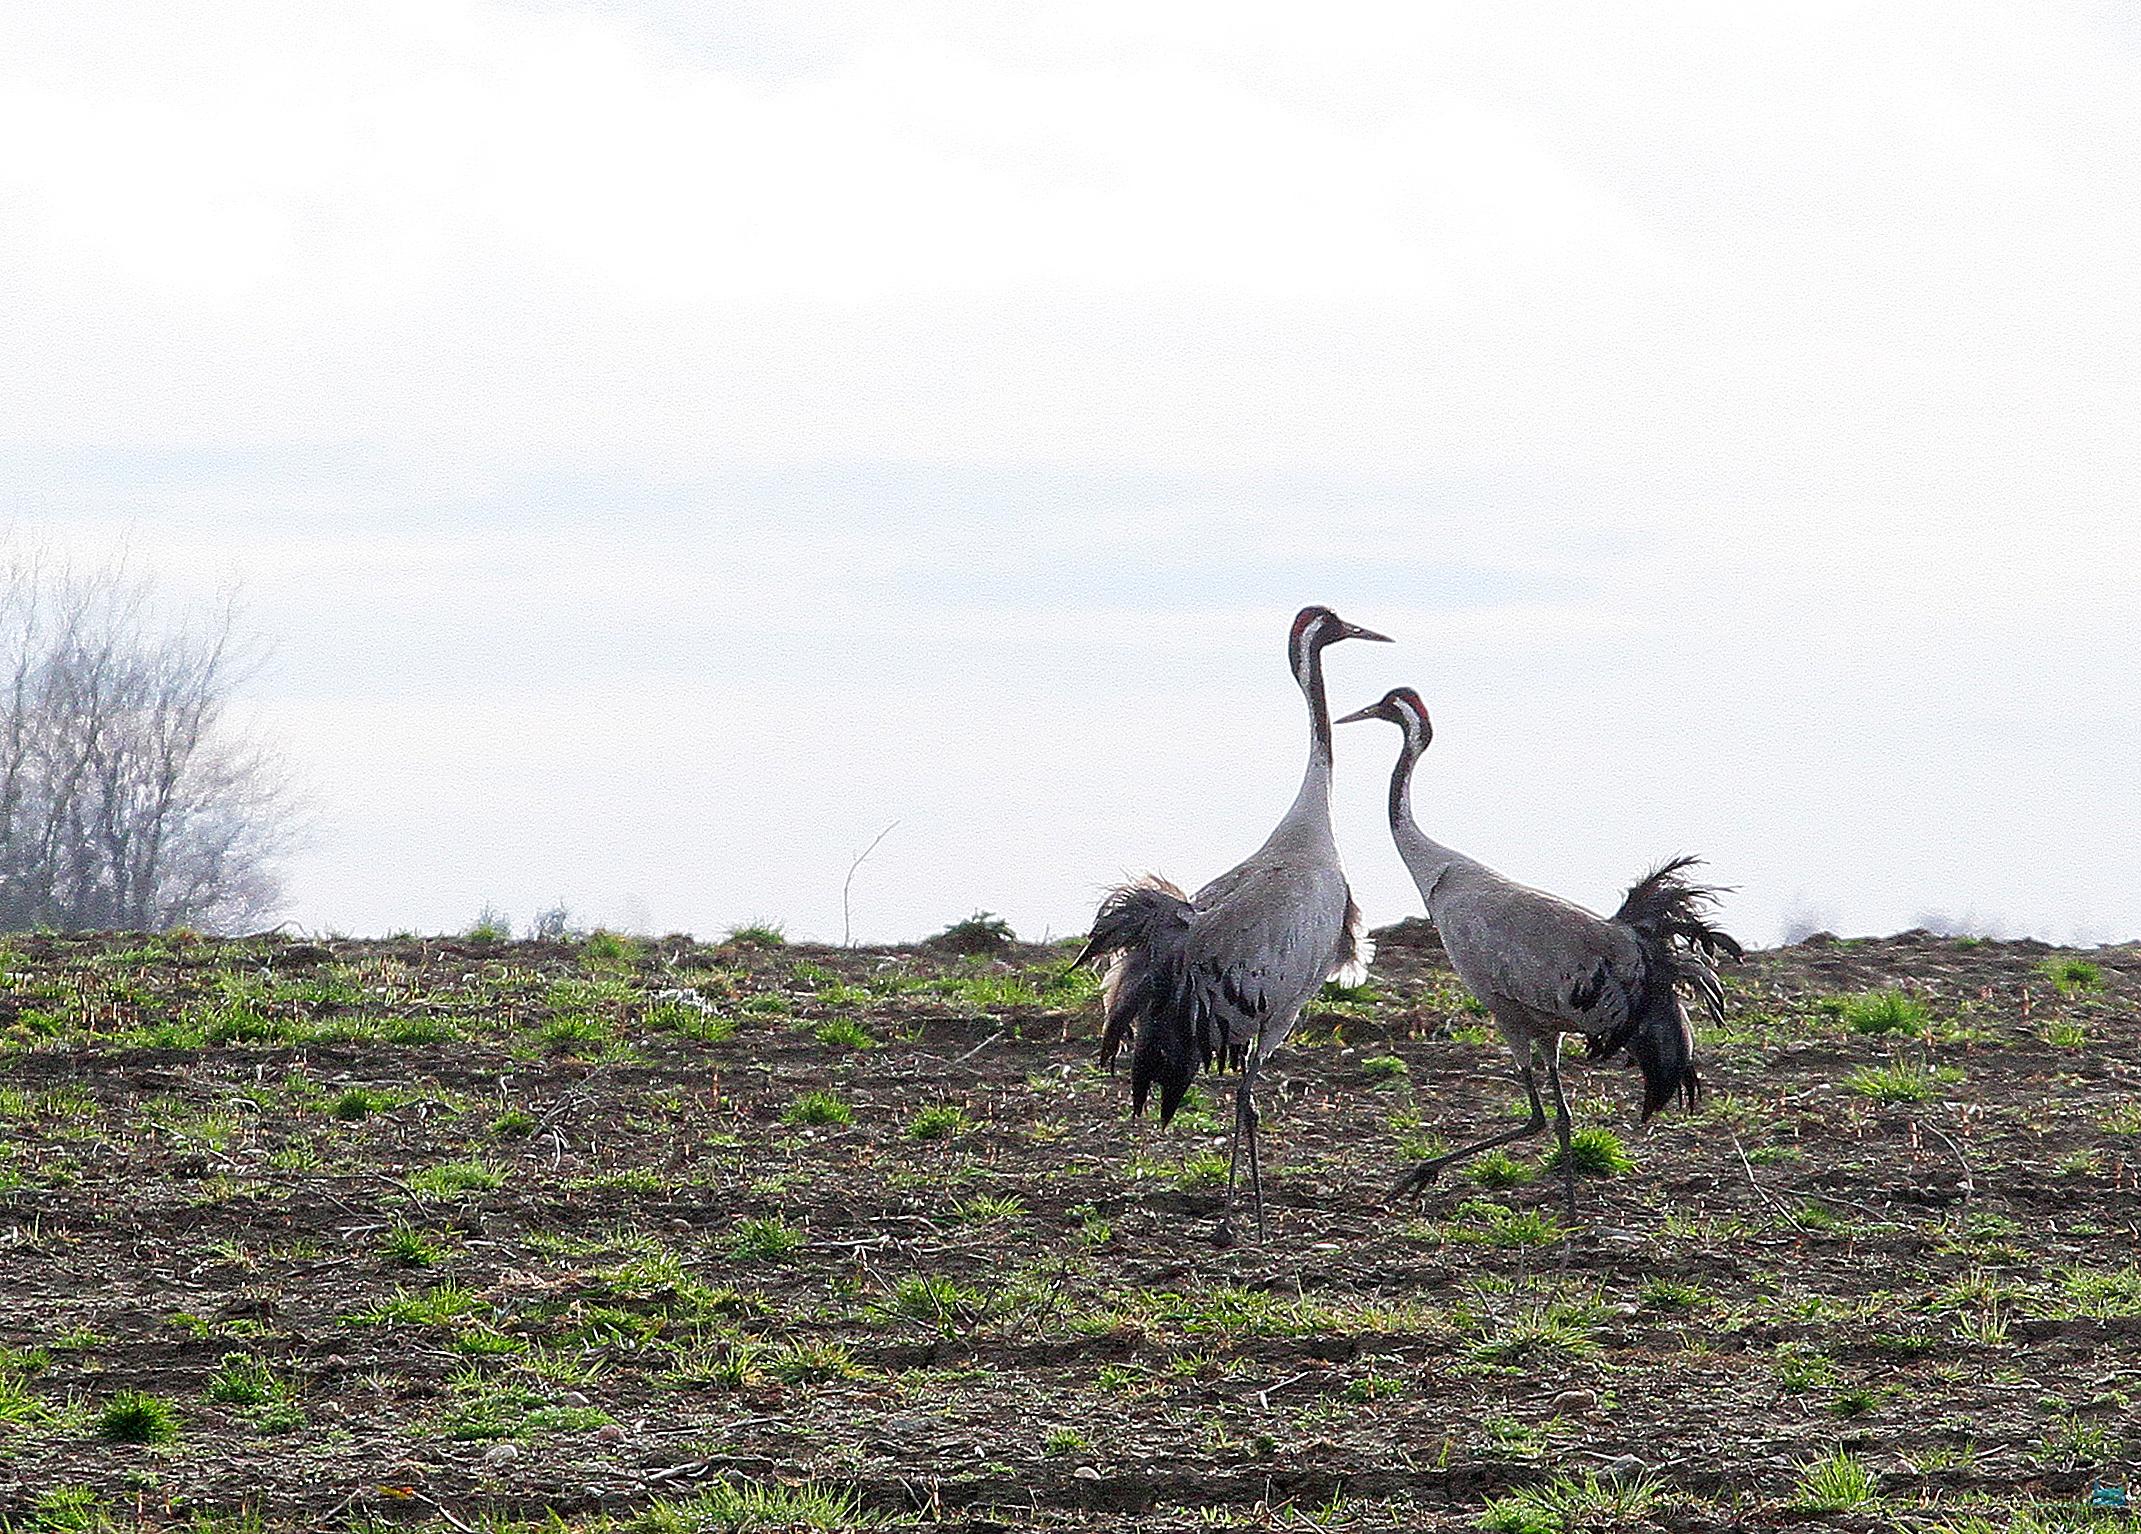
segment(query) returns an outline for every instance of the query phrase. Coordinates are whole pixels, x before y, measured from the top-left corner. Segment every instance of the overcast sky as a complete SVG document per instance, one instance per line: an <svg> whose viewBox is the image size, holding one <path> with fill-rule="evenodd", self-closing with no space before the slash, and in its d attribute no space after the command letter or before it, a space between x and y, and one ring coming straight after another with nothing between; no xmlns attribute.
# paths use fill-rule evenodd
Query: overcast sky
<svg viewBox="0 0 2141 1534"><path fill-rule="evenodd" d="M1423 825L1509 873L1597 906L1663 854L1705 852L1746 935L1768 942L1797 911L1849 931L1892 931L1931 913L2072 939L2141 937L2141 473L2141 25L2128 5L1014 3L68 4L0 0L0 478L16 533L94 556L123 542L181 598L236 580L274 653L245 702L312 796L318 834L291 871L295 920L341 932L460 928L490 901L522 920L560 898L591 920L712 933L753 917L836 938L847 860L897 819L855 886L858 937L911 937L985 907L1032 935L1081 931L1104 882L1149 867L1198 883L1252 850L1291 798L1306 738L1284 651L1292 611L1318 600L1401 641L1330 652L1339 708L1414 684L1439 730L1417 787ZM1337 826L1357 892L1378 925L1419 909L1381 820L1393 729L1341 732Z"/></svg>

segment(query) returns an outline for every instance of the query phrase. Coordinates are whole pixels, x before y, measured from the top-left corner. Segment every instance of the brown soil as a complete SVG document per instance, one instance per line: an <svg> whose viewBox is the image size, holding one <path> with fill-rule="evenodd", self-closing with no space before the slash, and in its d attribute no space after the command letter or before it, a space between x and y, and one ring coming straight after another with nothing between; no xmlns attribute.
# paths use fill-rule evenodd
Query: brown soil
<svg viewBox="0 0 2141 1534"><path fill-rule="evenodd" d="M1380 1197L1427 1133L1466 1140L1505 1124L1518 1093L1429 939L1391 933L1369 997L1328 1002L1264 1078L1268 1240L1224 1250L1211 1243L1227 1114L1212 1096L1169 1131L1128 1119L1123 1084L1094 1071L1091 986L1062 982L1063 948L979 960L923 951L646 944L11 939L0 1009L0 1516L26 1527L161 1527L249 1510L271 1529L517 1518L755 1528L852 1516L792 1501L755 1525L700 1492L806 1486L880 1517L995 1529L1253 1526L1475 1528L1492 1498L1595 1477L1569 1527L1766 1528L1807 1519L1804 1467L1841 1451L1878 1477L1878 1501L1824 1517L1832 1528L1938 1527L1973 1510L2007 1521L2124 1480L2141 1435L2141 1202L2141 953L1907 936L1758 953L1732 974L1733 1020L1702 1046L1706 1104L1638 1127L1627 1066L1574 1067L1577 1124L1620 1134L1634 1168L1580 1184L1580 1226L1563 1240L1539 1141L1516 1146L1530 1182L1499 1192L1455 1176L1414 1209ZM174 1442L136 1446L98 1437L100 1413L127 1388L163 1397L180 1419ZM1925 1004L1905 1034L1862 1035L1820 1002L1896 986ZM1880 1101L1855 1071L1918 1066L1921 1101ZM802 1123L799 1096L836 1093L852 1122ZM266 1399L210 1399L258 1361ZM388 1250L397 1227L437 1248L428 1267ZM2080 956L2096 967L2060 992L2047 966ZM960 1110L939 1139L917 1136L928 1108Z"/></svg>

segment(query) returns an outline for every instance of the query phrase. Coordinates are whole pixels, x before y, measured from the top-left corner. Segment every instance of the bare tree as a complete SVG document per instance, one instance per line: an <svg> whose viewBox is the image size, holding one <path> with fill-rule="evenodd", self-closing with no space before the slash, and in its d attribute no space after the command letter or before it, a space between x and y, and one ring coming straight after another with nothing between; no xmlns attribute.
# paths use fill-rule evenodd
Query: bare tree
<svg viewBox="0 0 2141 1534"><path fill-rule="evenodd" d="M153 606L151 586L118 561L86 575L19 551L0 553L0 838L0 929L250 929L260 925L283 903L279 861L295 840L294 808L281 767L265 749L235 734L224 719L232 691L246 670L231 604L171 622Z"/></svg>

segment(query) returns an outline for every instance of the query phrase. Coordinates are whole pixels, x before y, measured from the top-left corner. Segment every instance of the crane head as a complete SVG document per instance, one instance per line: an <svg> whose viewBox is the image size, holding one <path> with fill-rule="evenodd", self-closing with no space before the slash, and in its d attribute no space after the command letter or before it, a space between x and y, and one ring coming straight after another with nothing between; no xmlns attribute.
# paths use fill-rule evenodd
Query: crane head
<svg viewBox="0 0 2141 1534"><path fill-rule="evenodd" d="M1305 677L1309 658L1329 644L1346 639L1359 639L1389 643L1388 637L1342 619L1331 609L1318 605L1312 605L1301 610L1294 619L1289 642L1290 655L1297 677Z"/></svg>
<svg viewBox="0 0 2141 1534"><path fill-rule="evenodd" d="M1383 719L1397 724L1405 732L1408 755L1415 757L1424 752L1432 741L1433 729L1425 704L1414 690L1405 687L1393 689L1377 702L1333 721L1338 724L1373 719Z"/></svg>

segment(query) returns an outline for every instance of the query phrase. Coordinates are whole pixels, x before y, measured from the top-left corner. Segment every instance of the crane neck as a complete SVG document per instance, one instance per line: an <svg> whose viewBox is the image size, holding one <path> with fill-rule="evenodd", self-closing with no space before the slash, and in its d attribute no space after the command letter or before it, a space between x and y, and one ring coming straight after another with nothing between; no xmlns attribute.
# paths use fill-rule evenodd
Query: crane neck
<svg viewBox="0 0 2141 1534"><path fill-rule="evenodd" d="M1462 855L1427 837L1417 826L1411 807L1411 779L1420 754L1409 737L1393 768L1389 788L1388 812L1394 843L1425 901L1432 901L1435 887L1452 866L1465 859Z"/></svg>
<svg viewBox="0 0 2141 1534"><path fill-rule="evenodd" d="M1297 679L1307 700L1310 728L1310 750L1302 784L1292 814L1319 812L1327 824L1333 767L1333 731L1326 699L1321 647L1308 649Z"/></svg>
<svg viewBox="0 0 2141 1534"><path fill-rule="evenodd" d="M1388 814L1394 837L1407 830L1419 835L1411 806L1411 784L1414 768L1418 760L1409 740L1402 747L1392 771L1388 794Z"/></svg>

